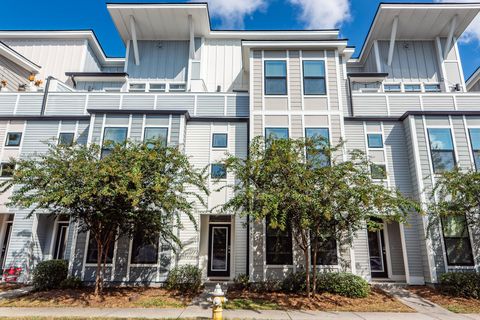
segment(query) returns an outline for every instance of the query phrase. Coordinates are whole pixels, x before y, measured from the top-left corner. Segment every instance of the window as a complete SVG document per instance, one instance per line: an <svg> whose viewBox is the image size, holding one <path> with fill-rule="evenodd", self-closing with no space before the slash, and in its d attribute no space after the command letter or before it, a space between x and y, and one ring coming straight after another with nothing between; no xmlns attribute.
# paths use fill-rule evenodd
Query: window
<svg viewBox="0 0 480 320"><path fill-rule="evenodd" d="M165 92L166 90L166 84L162 83L151 83L149 86L149 92Z"/></svg>
<svg viewBox="0 0 480 320"><path fill-rule="evenodd" d="M421 85L419 84L405 84L404 87L404 91L407 92L421 92Z"/></svg>
<svg viewBox="0 0 480 320"><path fill-rule="evenodd" d="M424 86L425 92L439 92L441 91L440 86L439 84L425 84Z"/></svg>
<svg viewBox="0 0 480 320"><path fill-rule="evenodd" d="M387 92L401 92L401 88L400 84L384 84L384 91Z"/></svg>
<svg viewBox="0 0 480 320"><path fill-rule="evenodd" d="M13 176L14 168L15 170L14 164L10 163L1 163L0 168L0 176L3 177L9 177Z"/></svg>
<svg viewBox="0 0 480 320"><path fill-rule="evenodd" d="M168 136L168 128L162 127L146 127L144 133L144 141L149 142L151 142L146 145L150 148L154 147L153 146L153 141L160 141L163 146L167 146Z"/></svg>
<svg viewBox="0 0 480 320"><path fill-rule="evenodd" d="M369 149L370 148L383 148L383 143L382 134L367 134L367 140Z"/></svg>
<svg viewBox="0 0 480 320"><path fill-rule="evenodd" d="M330 238L325 240L319 240L317 246L316 265L337 265L338 263L337 248L337 244L335 238ZM311 263L313 266L313 259L314 253L313 242L312 240L311 249Z"/></svg>
<svg viewBox="0 0 480 320"><path fill-rule="evenodd" d="M60 222L58 223L57 224L57 229L55 239L54 255L53 258L56 259L65 259L65 253L67 242L67 236L69 224L68 222Z"/></svg>
<svg viewBox="0 0 480 320"><path fill-rule="evenodd" d="M23 133L17 132L9 132L8 134L7 132L7 137L5 145L8 146L19 146L21 142L22 134Z"/></svg>
<svg viewBox="0 0 480 320"><path fill-rule="evenodd" d="M115 144L121 144L125 142L127 138L127 134L128 128L118 127L107 127L106 129L105 127L103 142L102 152L101 156L103 157L109 154L113 148Z"/></svg>
<svg viewBox="0 0 480 320"><path fill-rule="evenodd" d="M182 92L186 91L186 85L184 84L169 84L169 91L172 92Z"/></svg>
<svg viewBox="0 0 480 320"><path fill-rule="evenodd" d="M469 266L474 265L471 243L470 242L468 229L465 217L463 216L451 216L442 218L442 226L448 265Z"/></svg>
<svg viewBox="0 0 480 320"><path fill-rule="evenodd" d="M223 164L216 163L211 165L211 177L214 179L226 179L227 175L226 169L224 164Z"/></svg>
<svg viewBox="0 0 480 320"><path fill-rule="evenodd" d="M157 264L158 260L159 238L159 234L146 234L140 230L136 232L133 238L132 244L131 261L129 261L133 264Z"/></svg>
<svg viewBox="0 0 480 320"><path fill-rule="evenodd" d="M228 135L225 133L214 133L212 137L212 147L215 148L225 148L227 147L228 139Z"/></svg>
<svg viewBox="0 0 480 320"><path fill-rule="evenodd" d="M290 265L293 263L292 236L291 227L289 226L283 231L278 228L271 228L269 219L266 219L266 263L270 265Z"/></svg>
<svg viewBox="0 0 480 320"><path fill-rule="evenodd" d="M320 141L315 141L319 144L314 146L316 147L311 147L307 148L306 153L307 160L311 161L314 165L318 164L321 166L330 166L330 160L328 156L324 152L324 147L328 146L329 142L329 132L328 128L305 128L305 135L307 139L317 139Z"/></svg>
<svg viewBox="0 0 480 320"><path fill-rule="evenodd" d="M288 139L289 135L288 130L288 128L265 128L265 135L266 139L270 139L274 140L281 139Z"/></svg>
<svg viewBox="0 0 480 320"><path fill-rule="evenodd" d="M450 129L446 128L428 128L428 134L430 143L430 147L434 173L440 173L446 171L452 170L456 165L453 144Z"/></svg>
<svg viewBox="0 0 480 320"><path fill-rule="evenodd" d="M371 164L370 168L371 172L371 175L372 179L378 180L382 179L386 179L387 175L386 174L386 166L383 164Z"/></svg>
<svg viewBox="0 0 480 320"><path fill-rule="evenodd" d="M59 134L58 143L60 145L69 146L73 145L74 139L74 133L61 133Z"/></svg>
<svg viewBox="0 0 480 320"><path fill-rule="evenodd" d="M324 61L319 60L317 61L303 61L303 79L304 95L326 95L325 67Z"/></svg>
<svg viewBox="0 0 480 320"><path fill-rule="evenodd" d="M268 61L265 61L265 95L287 95L287 76L286 61L276 60L272 60Z"/></svg>
<svg viewBox="0 0 480 320"><path fill-rule="evenodd" d="M469 133L472 150L476 169L478 171L480 171L480 128L471 128L473 129L469 129Z"/></svg>
<svg viewBox="0 0 480 320"><path fill-rule="evenodd" d="M130 84L129 85L129 92L145 92L146 88L146 84L144 83L132 83Z"/></svg>
<svg viewBox="0 0 480 320"><path fill-rule="evenodd" d="M87 256L86 263L97 263L97 257L98 253L97 246L97 242L93 236L90 236L89 239L87 251ZM109 244L108 252L105 251L105 247L102 257L102 261L106 256L106 262L108 263L112 263L114 254L115 242L113 242Z"/></svg>

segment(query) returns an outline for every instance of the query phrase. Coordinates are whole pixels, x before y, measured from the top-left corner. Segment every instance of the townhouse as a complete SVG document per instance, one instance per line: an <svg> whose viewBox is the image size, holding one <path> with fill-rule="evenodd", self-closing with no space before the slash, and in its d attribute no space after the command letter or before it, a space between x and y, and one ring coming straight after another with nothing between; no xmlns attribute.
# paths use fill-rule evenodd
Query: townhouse
<svg viewBox="0 0 480 320"><path fill-rule="evenodd" d="M181 148L199 169L209 165L211 194L207 200L207 208L197 205L198 230L185 218L185 229L178 233L185 247L176 253L158 239L147 239L141 235L118 240L108 254L107 280L117 284L141 283L156 284L164 281L174 265L194 264L200 267L205 281L229 281L239 274L248 274L252 282L278 279L302 267L302 256L290 232L271 230L266 223L232 215L217 215L214 209L233 195L231 189L216 190L222 185L234 183L235 177L225 171L221 164L226 152L246 157L249 141L257 136L270 135L297 138L321 134L334 145L344 138L347 150L361 149L373 160L372 178L420 201L426 201L438 173L458 165L465 168L480 167L480 94L473 92L475 77L465 83L457 41L480 10L480 4L380 4L358 57L353 59L354 50L337 30L259 31L212 31L207 4L111 4L106 6L126 47L125 58L110 58L105 55L93 31L0 31L0 81L4 80L0 94L0 179L8 179L9 159L46 151L45 140L102 144L105 139L118 141L156 137ZM435 283L442 272L479 270L479 231L468 229L463 220L449 220L429 227L428 217L412 214L406 223L389 223L380 231L358 233L352 246L341 246L333 241L325 241L319 249L317 262L323 270L346 270L373 281L393 281L414 284ZM29 211L5 206L9 193L0 196L0 262L4 268L21 267L25 281L37 262L48 259L68 259L71 273L88 282L94 279L96 252L92 240L65 217L54 219L43 213L26 219Z"/></svg>

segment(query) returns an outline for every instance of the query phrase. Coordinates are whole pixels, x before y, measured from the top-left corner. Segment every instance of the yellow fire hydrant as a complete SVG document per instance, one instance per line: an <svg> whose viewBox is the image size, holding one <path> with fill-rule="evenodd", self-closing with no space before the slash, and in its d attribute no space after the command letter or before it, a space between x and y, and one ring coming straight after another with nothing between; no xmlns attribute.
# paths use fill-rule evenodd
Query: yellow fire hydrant
<svg viewBox="0 0 480 320"><path fill-rule="evenodd" d="M221 288L220 284L217 284L214 290L211 294L213 298L212 301L212 319L215 320L222 320L223 318L223 310L222 306L227 300L224 293Z"/></svg>

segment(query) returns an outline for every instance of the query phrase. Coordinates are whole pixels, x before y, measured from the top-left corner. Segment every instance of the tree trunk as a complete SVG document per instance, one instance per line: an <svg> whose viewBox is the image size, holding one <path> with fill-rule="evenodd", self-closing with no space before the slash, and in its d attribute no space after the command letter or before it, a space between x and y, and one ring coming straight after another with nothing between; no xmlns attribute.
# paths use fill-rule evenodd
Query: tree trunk
<svg viewBox="0 0 480 320"><path fill-rule="evenodd" d="M304 249L305 261L306 279L306 287L307 297L309 298L311 297L310 284L310 262L309 258L308 245L307 248Z"/></svg>
<svg viewBox="0 0 480 320"><path fill-rule="evenodd" d="M313 269L312 274L313 272L313 280L312 278L313 285L312 289L313 295L314 297L316 293L317 271L317 259L318 241L316 237L315 236L313 243L313 255L312 259Z"/></svg>
<svg viewBox="0 0 480 320"><path fill-rule="evenodd" d="M103 293L103 271L104 271L102 267L103 245L100 235L95 235L95 238L97 242L97 265L96 272L95 289L95 293L94 291L95 296L100 297Z"/></svg>

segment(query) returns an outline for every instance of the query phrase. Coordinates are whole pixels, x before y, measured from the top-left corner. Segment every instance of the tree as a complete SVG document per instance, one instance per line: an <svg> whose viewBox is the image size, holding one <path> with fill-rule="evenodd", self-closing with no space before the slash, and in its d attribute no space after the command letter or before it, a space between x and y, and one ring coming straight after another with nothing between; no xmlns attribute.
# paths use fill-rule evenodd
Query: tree
<svg viewBox="0 0 480 320"><path fill-rule="evenodd" d="M398 191L373 182L370 176L370 164L362 152L356 151L350 153L347 161L338 161L334 156L342 152L343 143L331 148L322 139L283 139L277 140L256 138L251 142L249 156L245 159L230 155L225 162L227 169L235 174L238 183L232 186L235 195L222 207L226 211L234 211L241 215L247 215L258 221L268 218L271 227L284 230L290 225L297 244L303 253L305 265L307 294L310 298L310 251L313 245L313 282L315 287L316 267L316 248L322 240L334 238L340 244L351 244L356 232L365 227L365 223L371 227L378 226L373 218L378 217L388 220L404 221L409 212L418 208L415 202L405 197Z"/></svg>
<svg viewBox="0 0 480 320"><path fill-rule="evenodd" d="M193 215L195 199L204 204L202 195L207 193L205 171L198 171L191 166L187 157L178 148L165 146L158 142L151 141L147 143L131 142L109 146L108 151L102 158L100 146L94 145L86 146L76 145L70 146L50 144L48 152L26 159L14 161L15 169L12 179L2 184L3 191L15 185L8 206L30 208L30 215L40 212L48 212L53 216L68 215L72 222L78 222L80 232L89 232L97 244L97 265L95 287L95 295L101 295L103 290L103 279L109 248L121 236L133 236L135 230L141 230L145 234L159 234L162 239L171 244L172 248L181 247L181 243L174 230L182 227L183 214L196 225L196 221ZM198 192L190 192L187 186L196 188Z"/></svg>

